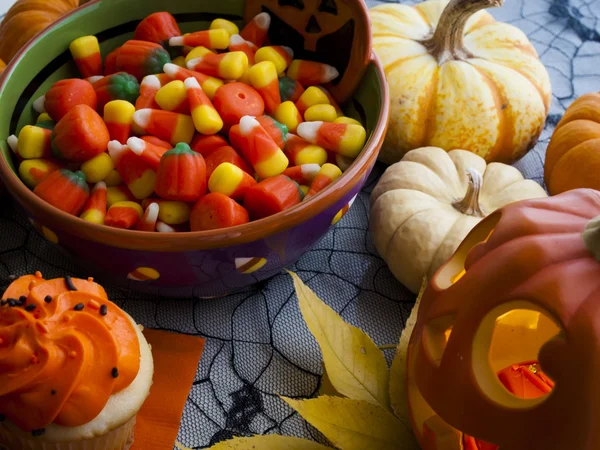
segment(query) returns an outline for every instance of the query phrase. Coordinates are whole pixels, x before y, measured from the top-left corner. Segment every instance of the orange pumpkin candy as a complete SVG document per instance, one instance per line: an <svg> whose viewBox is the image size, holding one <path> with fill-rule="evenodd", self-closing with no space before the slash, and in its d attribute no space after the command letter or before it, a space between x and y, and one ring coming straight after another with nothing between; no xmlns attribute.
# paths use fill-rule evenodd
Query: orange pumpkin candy
<svg viewBox="0 0 600 450"><path fill-rule="evenodd" d="M600 93L590 93L578 98L567 110L556 128L546 153L545 166L545 181L551 195L555 195L572 189L585 188L600 190L600 127Z"/></svg>
<svg viewBox="0 0 600 450"><path fill-rule="evenodd" d="M179 143L175 148L164 153L161 159L157 175L157 179L155 189L156 194L164 199L169 200L189 202L199 200L206 192L207 187L206 172L206 164L202 155L193 151L187 144Z"/></svg>
<svg viewBox="0 0 600 450"><path fill-rule="evenodd" d="M473 229L450 260L435 274L423 295L417 321L408 349L408 397L413 427L424 450L440 450L461 448L462 432L511 450L563 450L567 449L590 450L600 448L600 431L596 420L600 413L600 392L596 388L600 372L600 288L600 192L581 188L554 197L513 203L489 216ZM550 394L535 398L519 398L504 387L496 374L500 369L529 360L538 360L544 372L556 383Z"/></svg>

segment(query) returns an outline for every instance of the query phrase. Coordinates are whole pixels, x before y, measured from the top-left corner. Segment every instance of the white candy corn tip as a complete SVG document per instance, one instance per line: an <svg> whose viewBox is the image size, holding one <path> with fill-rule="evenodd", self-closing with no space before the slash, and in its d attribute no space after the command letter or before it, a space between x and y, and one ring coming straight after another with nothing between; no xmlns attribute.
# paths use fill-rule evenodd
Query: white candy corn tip
<svg viewBox="0 0 600 450"><path fill-rule="evenodd" d="M201 89L201 87L199 83L196 78L192 77L188 77L184 82L184 84L185 88L189 90L194 89Z"/></svg>
<svg viewBox="0 0 600 450"><path fill-rule="evenodd" d="M127 146L133 152L137 155L139 156L142 154L146 147L146 142L136 137L130 137L127 142Z"/></svg>
<svg viewBox="0 0 600 450"><path fill-rule="evenodd" d="M127 145L122 145L119 141L115 140L109 142L108 147L108 152L111 159L116 162L121 156L125 151L129 149Z"/></svg>
<svg viewBox="0 0 600 450"><path fill-rule="evenodd" d="M145 220L150 223L155 223L157 220L159 213L160 208L158 203L151 203L147 208L145 212Z"/></svg>
<svg viewBox="0 0 600 450"><path fill-rule="evenodd" d="M7 142L12 151L16 154L18 151L18 137L15 135L11 135L7 138Z"/></svg>
<svg viewBox="0 0 600 450"><path fill-rule="evenodd" d="M142 128L144 128L150 123L151 117L153 110L149 108L144 108L146 109L141 109L137 111L133 114L133 122L138 126Z"/></svg>
<svg viewBox="0 0 600 450"><path fill-rule="evenodd" d="M236 46L243 45L247 41L238 34L235 34L230 37L230 46Z"/></svg>
<svg viewBox="0 0 600 450"><path fill-rule="evenodd" d="M266 29L269 28L271 22L271 18L269 14L265 12L258 14L254 19L255 23L262 29Z"/></svg>
<svg viewBox="0 0 600 450"><path fill-rule="evenodd" d="M184 37L182 36L177 36L179 37L174 37L170 38L169 43L170 46L183 46L184 44Z"/></svg>
<svg viewBox="0 0 600 450"><path fill-rule="evenodd" d="M292 58L294 57L294 52L292 48L286 46L282 46L283 50Z"/></svg>
<svg viewBox="0 0 600 450"><path fill-rule="evenodd" d="M42 113L46 112L45 107L45 95L40 97L33 102L33 107L35 111L41 114Z"/></svg>
<svg viewBox="0 0 600 450"><path fill-rule="evenodd" d="M94 192L98 190L107 190L107 186L105 182L103 181L98 181L93 188L92 192Z"/></svg>
<svg viewBox="0 0 600 450"><path fill-rule="evenodd" d="M190 60L187 64L187 68L190 70L194 70L195 68L203 59L202 57L201 57Z"/></svg>
<svg viewBox="0 0 600 450"><path fill-rule="evenodd" d="M171 63L168 63L163 66L163 72L172 78L175 78L180 67L175 64Z"/></svg>
<svg viewBox="0 0 600 450"><path fill-rule="evenodd" d="M326 83L332 81L338 77L339 75L339 71L334 67L330 65L324 65L324 75L323 83Z"/></svg>
<svg viewBox="0 0 600 450"><path fill-rule="evenodd" d="M100 75L98 76L94 76L86 78L86 82L87 81L91 84L93 84L100 80L104 78L105 77Z"/></svg>
<svg viewBox="0 0 600 450"><path fill-rule="evenodd" d="M305 122L298 125L297 130L297 134L304 139L312 143L316 142L317 135L319 130L323 123L322 121L317 121L313 122Z"/></svg>
<svg viewBox="0 0 600 450"><path fill-rule="evenodd" d="M312 181L317 175L322 167L318 164L305 164L301 166L301 171L304 176L308 179Z"/></svg>
<svg viewBox="0 0 600 450"><path fill-rule="evenodd" d="M159 221L157 221L156 226L156 231L162 233L173 233L177 231L174 228L167 224L163 222Z"/></svg>
<svg viewBox="0 0 600 450"><path fill-rule="evenodd" d="M243 117L242 117L239 124L240 128L240 131L242 135L246 135L250 134L255 127L260 126L258 122L254 117L250 116L245 116Z"/></svg>
<svg viewBox="0 0 600 450"><path fill-rule="evenodd" d="M162 87L160 80L157 76L153 75L149 75L145 77L144 77L142 81L141 86L149 88L158 89Z"/></svg>

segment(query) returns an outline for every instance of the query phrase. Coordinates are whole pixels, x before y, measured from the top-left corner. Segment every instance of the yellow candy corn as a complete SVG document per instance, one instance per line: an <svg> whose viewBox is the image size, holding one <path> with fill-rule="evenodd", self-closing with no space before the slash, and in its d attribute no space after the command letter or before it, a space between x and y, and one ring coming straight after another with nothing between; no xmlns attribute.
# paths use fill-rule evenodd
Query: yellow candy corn
<svg viewBox="0 0 600 450"><path fill-rule="evenodd" d="M310 107L305 111L304 116L305 121L313 121L334 122L337 118L337 113L335 108L331 105L320 104L318 105L314 105Z"/></svg>
<svg viewBox="0 0 600 450"><path fill-rule="evenodd" d="M107 178L114 168L114 163L108 153L104 152L99 154L86 162L82 163L80 170L86 175L86 180L90 183L97 183Z"/></svg>

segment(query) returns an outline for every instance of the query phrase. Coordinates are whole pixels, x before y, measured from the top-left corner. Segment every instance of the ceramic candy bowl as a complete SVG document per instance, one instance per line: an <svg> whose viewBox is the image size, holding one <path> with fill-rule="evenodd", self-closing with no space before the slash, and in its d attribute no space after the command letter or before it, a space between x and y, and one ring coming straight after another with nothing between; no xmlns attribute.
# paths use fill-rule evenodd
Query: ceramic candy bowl
<svg viewBox="0 0 600 450"><path fill-rule="evenodd" d="M307 0L280 7L277 1L256 2L237 0L169 0L96 0L72 12L35 37L12 61L0 82L0 177L8 191L27 213L38 231L73 257L83 268L116 284L142 291L174 296L212 297L221 296L271 277L300 258L339 220L362 188L375 162L387 128L389 99L383 69L371 50L370 31L366 7L361 0ZM60 79L79 76L68 49L71 40L84 35L97 35L104 55L132 37L136 26L146 15L166 9L174 15L184 33L207 28L214 18L223 17L241 25L258 12L267 11L273 16L269 37L272 44L291 45L298 55L328 61L337 67L341 74L338 83L331 87L336 98L345 104L345 114L360 120L366 126L368 137L364 150L349 169L333 185L306 201L280 214L244 225L216 231L179 233L152 233L117 229L90 223L56 209L39 198L19 180L6 139L9 135L18 133L22 127L35 122L32 103ZM325 3L329 12L324 12L321 3ZM341 60L336 55L341 52L345 55Z"/></svg>

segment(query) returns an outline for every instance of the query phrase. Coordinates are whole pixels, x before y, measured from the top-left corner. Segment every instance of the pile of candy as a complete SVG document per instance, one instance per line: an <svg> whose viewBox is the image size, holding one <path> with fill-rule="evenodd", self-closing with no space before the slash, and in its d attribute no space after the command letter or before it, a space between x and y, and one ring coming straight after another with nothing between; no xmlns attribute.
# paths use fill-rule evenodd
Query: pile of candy
<svg viewBox="0 0 600 450"><path fill-rule="evenodd" d="M39 115L36 124L23 127L18 136L7 139L18 160L20 177L38 196L59 209L93 223L126 229L165 232L210 230L238 225L279 213L318 193L340 176L362 150L366 140L365 128L357 121L345 116L331 95L321 86L340 76L334 67L313 61L294 60L292 49L281 46L264 46L270 22L269 14L259 14L240 31L235 24L221 18L212 22L210 29L182 35L173 16L163 11L147 17L138 26L134 37L102 59L97 38L90 35L74 40L69 48L83 79L67 79L56 82L44 96L33 103Z"/></svg>

